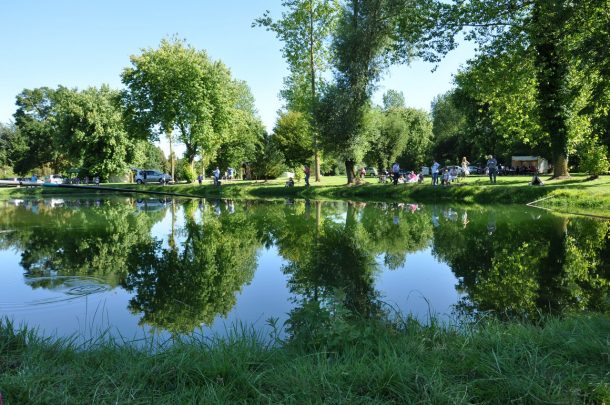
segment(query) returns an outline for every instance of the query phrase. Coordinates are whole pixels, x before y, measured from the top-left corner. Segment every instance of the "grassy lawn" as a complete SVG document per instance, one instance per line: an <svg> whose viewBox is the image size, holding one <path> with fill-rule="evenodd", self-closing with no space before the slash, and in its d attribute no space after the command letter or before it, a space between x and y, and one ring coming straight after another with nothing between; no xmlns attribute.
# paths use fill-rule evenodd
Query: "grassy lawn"
<svg viewBox="0 0 610 405"><path fill-rule="evenodd" d="M196 183L168 185L103 184L104 187L198 197L253 198L283 198L287 197L323 199L338 199L347 198L374 201L401 200L427 202L452 202L486 204L490 203L525 204L533 202L540 206L564 212L604 216L610 216L610 176L602 176L594 180L589 180L587 175L573 174L570 179L554 180L542 176L545 186L529 186L531 176L498 176L496 184L492 185L486 176L470 176L448 186L432 186L430 178L425 179L423 184L402 184L396 185L379 183L377 179L369 177L361 181L356 185L346 186L346 176L333 176L323 177L321 182L310 181L311 187L305 187L303 180L296 183L295 187L285 187L285 178L266 181L240 181L224 182L221 187L214 187L208 179L201 185ZM96 190L53 188L44 187L39 189L0 189L0 194L17 196L24 195L82 193L95 193Z"/></svg>

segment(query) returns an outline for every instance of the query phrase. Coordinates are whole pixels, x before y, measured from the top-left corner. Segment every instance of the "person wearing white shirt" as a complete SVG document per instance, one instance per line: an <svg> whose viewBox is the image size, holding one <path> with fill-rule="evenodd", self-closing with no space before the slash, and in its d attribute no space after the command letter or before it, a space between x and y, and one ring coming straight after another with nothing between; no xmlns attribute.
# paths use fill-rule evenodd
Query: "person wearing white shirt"
<svg viewBox="0 0 610 405"><path fill-rule="evenodd" d="M393 184L396 185L398 184L398 181L400 169L399 163L395 162L392 167L393 177Z"/></svg>
<svg viewBox="0 0 610 405"><path fill-rule="evenodd" d="M435 187L438 183L438 181L440 164L435 160L431 168L432 174L432 183Z"/></svg>

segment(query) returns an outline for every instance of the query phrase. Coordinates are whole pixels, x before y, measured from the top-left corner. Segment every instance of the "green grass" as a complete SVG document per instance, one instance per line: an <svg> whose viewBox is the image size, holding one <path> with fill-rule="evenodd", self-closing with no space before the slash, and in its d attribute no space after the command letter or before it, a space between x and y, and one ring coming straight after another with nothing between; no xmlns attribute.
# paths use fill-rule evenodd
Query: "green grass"
<svg viewBox="0 0 610 405"><path fill-rule="evenodd" d="M590 181L586 175L573 174L571 178L562 180L552 180L544 177L545 186L529 186L530 176L499 176L497 184L491 185L485 176L472 176L448 187L432 186L428 178L423 185L403 184L395 185L378 183L377 178L367 178L360 185L347 186L345 176L324 177L320 183L311 182L311 187L305 188L302 181L292 188L284 187L284 179L266 181L242 181L226 182L219 188L206 181L203 185L193 184L159 185L109 184L108 186L123 189L131 189L143 192L153 192L196 197L251 198L283 198L287 197L321 199L340 199L344 198L377 201L400 200L424 202L452 202L486 204L491 203L524 204L539 200L542 206L566 212L610 216L610 176L604 176ZM95 191L44 187L33 189L0 189L0 193L13 196L66 194L79 193L95 193Z"/></svg>
<svg viewBox="0 0 610 405"><path fill-rule="evenodd" d="M548 320L542 325L488 321L459 329L440 326L435 323L425 327L412 320L400 321L393 325L370 323L353 326L357 337L316 349L297 342L269 344L259 335L246 331L236 332L227 339L196 339L179 342L160 350L156 347L137 348L107 339L80 346L70 339L43 339L23 328L17 330L7 321L0 322L0 388L6 404L95 404L280 403L293 404L326 403L373 404L377 403L428 404L584 403L601 404L610 402L610 367L609 350L610 318L606 315L582 314Z"/></svg>

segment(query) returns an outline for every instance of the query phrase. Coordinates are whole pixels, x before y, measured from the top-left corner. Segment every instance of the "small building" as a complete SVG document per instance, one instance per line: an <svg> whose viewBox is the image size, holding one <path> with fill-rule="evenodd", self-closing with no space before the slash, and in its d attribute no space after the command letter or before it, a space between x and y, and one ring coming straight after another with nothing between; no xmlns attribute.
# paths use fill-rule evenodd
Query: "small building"
<svg viewBox="0 0 610 405"><path fill-rule="evenodd" d="M542 174L548 172L549 168L548 161L544 158L537 156L512 156L511 163L512 168L520 168L528 170L533 167L537 170L537 172Z"/></svg>

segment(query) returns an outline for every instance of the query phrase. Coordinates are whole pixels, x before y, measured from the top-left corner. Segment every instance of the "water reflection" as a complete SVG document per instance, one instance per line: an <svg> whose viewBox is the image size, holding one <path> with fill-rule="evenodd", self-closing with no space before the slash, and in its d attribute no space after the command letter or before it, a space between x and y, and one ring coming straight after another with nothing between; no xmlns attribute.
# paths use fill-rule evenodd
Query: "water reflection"
<svg viewBox="0 0 610 405"><path fill-rule="evenodd" d="M171 232L169 248L163 248L160 240L152 238L135 246L129 254L129 273L123 285L129 291L135 292L129 304L132 312L142 314L141 322L176 333L190 332L198 325L211 323L217 315L225 315L235 306L236 294L243 286L251 281L256 267L256 252L259 245L254 224L247 220L246 213L242 211L236 215L217 215L221 203L216 202L211 209L201 209L208 206L200 206L194 201L184 203L185 217L185 227L179 231L184 237L182 243L176 244L174 225ZM200 219L196 220L196 214L199 209Z"/></svg>
<svg viewBox="0 0 610 405"><path fill-rule="evenodd" d="M378 283L383 274L411 271L434 283L434 271L411 258L428 252L440 264L447 263L456 279L453 291L437 291L440 296L460 293L453 309L462 314L494 313L501 317L535 317L543 313L590 309L605 311L610 310L610 221L562 217L523 207L471 208L400 203L327 202L291 200L272 202L217 200L182 200L114 197L86 199L0 200L0 251L16 250L25 283L33 289L45 289L76 297L120 288L129 294L127 307L141 325L177 334L186 333L232 313L242 293L261 271L282 271L293 302L277 311L288 312L288 332L307 329L312 311L322 316L337 305L356 316L378 317L386 292ZM261 268L258 256L269 249L275 249L283 261L273 269ZM403 299L410 293L410 285L402 286Z"/></svg>
<svg viewBox="0 0 610 405"><path fill-rule="evenodd" d="M434 229L434 239L433 252L440 260L448 263L460 281L458 288L466 294L457 307L461 311L469 313L492 311L501 317L535 317L543 313L556 313L568 310L595 309L605 311L609 306L608 297L610 273L610 241L609 236L610 222L579 218L570 218L532 212L519 212L503 209L486 210L472 217L465 229L458 221L448 218Z"/></svg>

